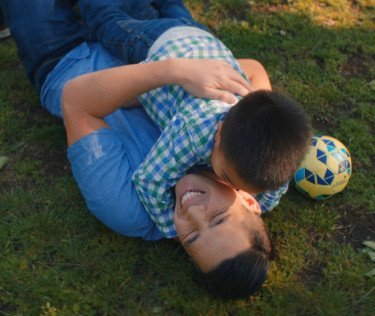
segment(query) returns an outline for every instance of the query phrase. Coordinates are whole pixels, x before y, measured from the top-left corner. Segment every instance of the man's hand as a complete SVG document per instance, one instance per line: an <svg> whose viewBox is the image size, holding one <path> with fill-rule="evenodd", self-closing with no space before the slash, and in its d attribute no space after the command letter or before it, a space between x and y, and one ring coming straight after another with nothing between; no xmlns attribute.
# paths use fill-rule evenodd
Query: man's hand
<svg viewBox="0 0 375 316"><path fill-rule="evenodd" d="M244 96L253 91L253 89L249 82L245 80L242 76L227 63L219 60L205 59L173 59L172 62L174 66L172 68L180 85L190 93L196 97L220 100L224 101L230 104L235 103L237 100L234 94Z"/></svg>

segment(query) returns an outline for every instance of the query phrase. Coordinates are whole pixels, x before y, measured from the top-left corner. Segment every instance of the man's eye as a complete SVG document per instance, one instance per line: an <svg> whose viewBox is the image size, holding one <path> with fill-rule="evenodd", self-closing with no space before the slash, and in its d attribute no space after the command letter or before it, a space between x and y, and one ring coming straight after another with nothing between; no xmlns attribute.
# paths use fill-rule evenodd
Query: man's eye
<svg viewBox="0 0 375 316"><path fill-rule="evenodd" d="M215 219L220 217L222 214L226 213L226 209L225 211L221 211L218 213L217 213L213 216L212 220L216 220Z"/></svg>
<svg viewBox="0 0 375 316"><path fill-rule="evenodd" d="M184 239L188 238L193 236L193 235L196 231L197 230L193 230L191 231L186 234L185 233Z"/></svg>

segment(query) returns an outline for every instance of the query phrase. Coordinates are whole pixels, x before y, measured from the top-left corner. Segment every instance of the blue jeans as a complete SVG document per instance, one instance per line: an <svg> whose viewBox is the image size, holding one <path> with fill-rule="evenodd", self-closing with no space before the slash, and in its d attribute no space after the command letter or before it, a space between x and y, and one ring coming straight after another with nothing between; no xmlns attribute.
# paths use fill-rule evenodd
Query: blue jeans
<svg viewBox="0 0 375 316"><path fill-rule="evenodd" d="M85 23L93 33L99 42L110 52L126 64L131 64L138 63L145 60L149 49L158 37L170 28L178 26L194 26L206 30L206 28L194 20L188 11L184 6L181 0L166 0L148 1L148 6L145 0L79 0L82 18Z"/></svg>
<svg viewBox="0 0 375 316"><path fill-rule="evenodd" d="M89 33L73 12L69 0L0 0L0 2L4 15L6 25L10 28L12 35L16 42L20 58L24 66L27 75L31 81L39 91L48 74L65 54L80 43L88 38Z"/></svg>
<svg viewBox="0 0 375 316"><path fill-rule="evenodd" d="M3 13L0 5L0 29L4 26Z"/></svg>
<svg viewBox="0 0 375 316"><path fill-rule="evenodd" d="M205 28L194 21L180 0L80 0L81 18L73 12L70 0L0 0L0 4L4 14L5 22L10 29L17 46L19 55L29 78L39 92L47 75L68 52L82 42L94 40L92 33L110 51L125 63L137 63L144 60L151 45L163 32L174 26L187 25L192 25Z"/></svg>

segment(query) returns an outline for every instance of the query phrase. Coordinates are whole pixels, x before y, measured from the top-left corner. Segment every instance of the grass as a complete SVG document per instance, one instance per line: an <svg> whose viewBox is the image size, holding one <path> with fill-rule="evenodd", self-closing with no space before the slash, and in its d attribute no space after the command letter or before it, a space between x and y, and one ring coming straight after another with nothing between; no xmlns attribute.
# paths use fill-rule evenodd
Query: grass
<svg viewBox="0 0 375 316"><path fill-rule="evenodd" d="M199 283L193 268L180 246L171 241L149 242L120 236L107 229L90 215L72 177L67 159L64 129L61 122L53 118L41 108L38 97L26 79L18 59L13 40L0 41L0 156L8 156L9 162L0 172L0 315L188 315L375 315L375 279L364 276L375 266L361 250L363 240L375 239L375 159L375 133L374 80L375 76L374 9L370 0L333 0L255 1L227 0L205 1L191 0L186 2L196 18L211 28L233 51L236 57L252 57L260 60L268 70L275 89L283 91L302 103L312 118L316 132L329 134L340 139L351 151L353 162L353 174L346 191L322 202L311 201L291 188L279 207L264 217L279 255L271 266L267 282L258 294L250 299L224 302L210 298Z"/></svg>

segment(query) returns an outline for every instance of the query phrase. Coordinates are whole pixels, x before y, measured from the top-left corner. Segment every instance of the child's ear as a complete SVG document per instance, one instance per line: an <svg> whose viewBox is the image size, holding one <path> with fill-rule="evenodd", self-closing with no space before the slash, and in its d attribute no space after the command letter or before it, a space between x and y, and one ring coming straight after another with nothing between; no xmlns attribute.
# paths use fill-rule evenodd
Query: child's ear
<svg viewBox="0 0 375 316"><path fill-rule="evenodd" d="M221 121L219 121L217 125L217 130L215 136L215 145L217 148L220 144L221 138L221 134L223 122Z"/></svg>

